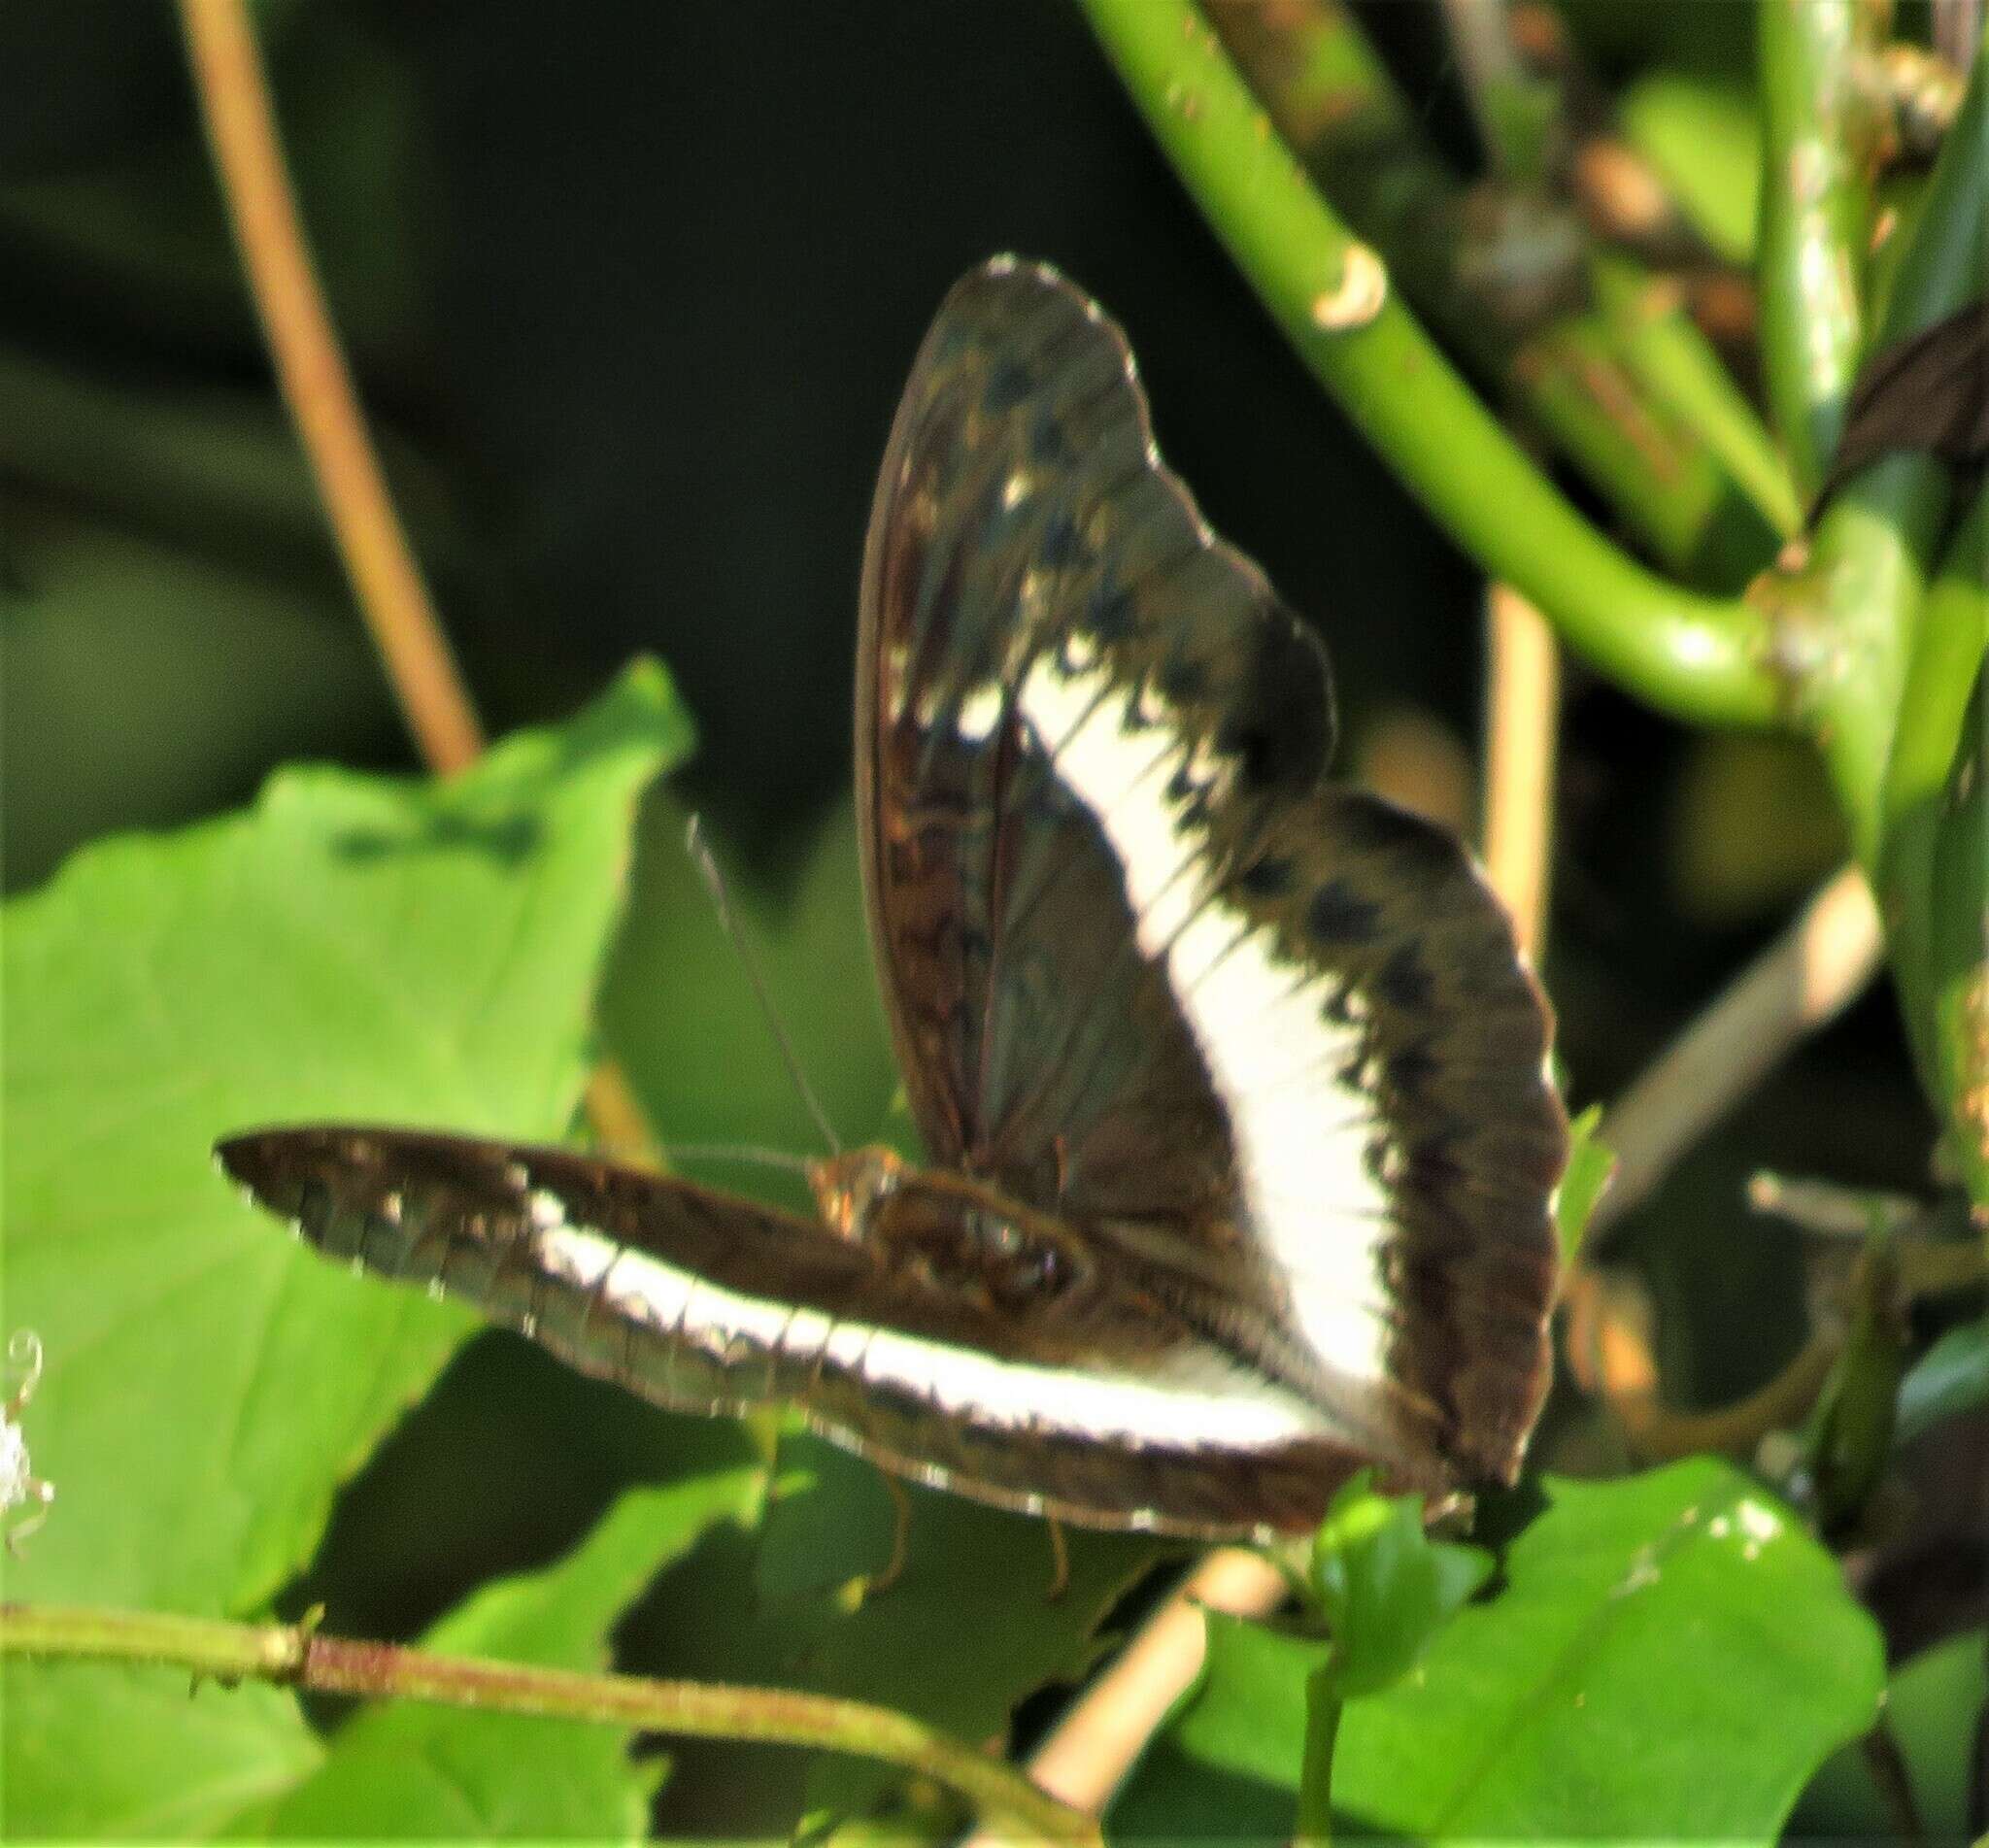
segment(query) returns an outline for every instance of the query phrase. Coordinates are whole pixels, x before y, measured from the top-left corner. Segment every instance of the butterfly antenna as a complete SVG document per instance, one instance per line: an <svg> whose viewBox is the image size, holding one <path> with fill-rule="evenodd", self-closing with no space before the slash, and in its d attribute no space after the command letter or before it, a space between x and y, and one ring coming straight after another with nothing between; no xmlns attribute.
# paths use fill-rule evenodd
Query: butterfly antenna
<svg viewBox="0 0 1989 1848"><path fill-rule="evenodd" d="M673 1161L735 1162L773 1168L796 1174L806 1174L812 1163L789 1152L758 1147L721 1144L670 1145L667 1152Z"/></svg>
<svg viewBox="0 0 1989 1848"><path fill-rule="evenodd" d="M723 927L739 957L763 1017L777 1044L792 1080L832 1154L842 1154L842 1144L812 1090L784 1025L772 1002L745 936L736 922L726 884L705 840L698 816L691 816L686 832L686 848L706 884Z"/></svg>

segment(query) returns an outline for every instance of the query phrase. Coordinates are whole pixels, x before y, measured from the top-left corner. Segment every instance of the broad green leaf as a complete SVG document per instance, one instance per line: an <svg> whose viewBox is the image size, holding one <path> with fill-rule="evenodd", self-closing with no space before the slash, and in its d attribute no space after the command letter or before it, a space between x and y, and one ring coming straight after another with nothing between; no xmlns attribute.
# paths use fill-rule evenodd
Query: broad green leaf
<svg viewBox="0 0 1989 1848"><path fill-rule="evenodd" d="M1334 1696L1343 1700L1377 1693L1407 1673L1437 1631L1482 1584L1494 1566L1491 1556L1478 1548L1432 1538L1425 1528L1421 1496L1386 1497L1371 1491L1365 1471L1337 1494L1313 1543L1312 1575L1333 1642L1329 1680Z"/></svg>
<svg viewBox="0 0 1989 1848"><path fill-rule="evenodd" d="M660 672L644 666L567 728L515 737L453 783L388 781L317 767L279 774L251 812L169 836L114 839L77 856L47 888L6 908L3 974L8 1011L0 1087L6 1322L41 1334L48 1369L25 1423L38 1470L57 1481L59 1513L6 1571L8 1596L227 1613L255 1610L311 1554L333 1495L474 1324L459 1311L335 1272L231 1196L210 1165L216 1136L255 1123L326 1116L406 1120L523 1136L556 1137L571 1120L586 1068L592 991L621 903L633 798L689 730ZM17 1666L6 1678L10 1802L51 1782L26 1773L38 1739L96 1737L65 1769L77 1792L120 1789L122 1734L72 1725L60 1707L79 1682ZM239 1808L240 1788L215 1800L164 1743L192 1717L181 1684L146 1728L176 1806ZM18 1808L17 1827L37 1833L57 1816ZM101 1828L152 1832L106 1813Z"/></svg>
<svg viewBox="0 0 1989 1848"><path fill-rule="evenodd" d="M10 1575L18 1595L229 1609L253 1607L309 1554L334 1483L357 1463L471 1324L463 1314L337 1275L230 1196L210 1163L217 1136L254 1124L317 1116L403 1120L523 1136L558 1136L572 1118L585 1071L592 988L620 909L632 797L686 734L661 675L643 668L569 728L516 737L453 784L393 782L317 767L279 774L252 813L169 836L122 838L80 854L48 888L8 907L5 937L4 1216L9 1322L37 1329L48 1354L35 1439L62 1492L62 1528Z"/></svg>
<svg viewBox="0 0 1989 1848"><path fill-rule="evenodd" d="M1053 1543L1043 1522L997 1513L959 1496L910 1489L906 1566L896 1583L865 1596L857 1578L880 1571L890 1560L893 1510L875 1469L819 1439L790 1434L782 1437L780 1484L756 1545L728 1556L721 1546L699 1549L624 1633L628 1655L656 1673L798 1688L888 1704L969 1741L1000 1736L1017 1702L1046 1682L1079 1680L1096 1659L1095 1631L1129 1584L1164 1553L1151 1539L1069 1530L1070 1583L1053 1599ZM687 1740L675 1757L690 1802L699 1782L723 1786L727 1832L786 1834L804 1813L861 1814L904 1775L872 1762L769 1748L712 1747ZM704 1812L678 1814L679 1773L674 1773L664 1811L672 1831L695 1831Z"/></svg>
<svg viewBox="0 0 1989 1848"><path fill-rule="evenodd" d="M661 1764L630 1760L628 1729L403 1702L384 1702L365 1709L333 1735L320 1769L253 1821L248 1831L261 1837L319 1839L344 1835L641 1838ZM683 1556L715 1521L753 1515L763 1480L758 1470L740 1469L627 1495L571 1555L546 1569L490 1583L425 1633L419 1646L430 1652L585 1670L608 1667L607 1632L623 1611L665 1566Z"/></svg>
<svg viewBox="0 0 1989 1848"><path fill-rule="evenodd" d="M1213 1610L1206 1612L1207 1653L1200 1675L1152 1742L1108 1814L1108 1838L1129 1843L1157 1839L1217 1840L1230 1844L1285 1843L1293 1836L1297 1788L1304 1741L1307 1680L1331 1654L1329 1642L1290 1635Z"/></svg>
<svg viewBox="0 0 1989 1848"><path fill-rule="evenodd" d="M1902 1761L1924 1840L1957 1843L1968 1836L1970 1768L1977 1748L1977 1724L1989 1699L1989 1633L1979 1628L1948 1638L1917 1654L1893 1675L1882 1719ZM1896 1836L1899 1818L1873 1781L1871 1760L1855 1743L1835 1754L1804 1796L1791 1822L1791 1833L1805 1839L1880 1840Z"/></svg>
<svg viewBox="0 0 1989 1848"><path fill-rule="evenodd" d="M1569 1154L1555 1198L1555 1214L1563 1262L1571 1265L1579 1255L1592 1216L1617 1167L1617 1154L1600 1136L1603 1108L1594 1103L1572 1120L1569 1128Z"/></svg>
<svg viewBox="0 0 1989 1848"><path fill-rule="evenodd" d="M208 1682L192 1684L184 1670L113 1664L8 1663L0 1695L4 1707L4 1777L0 1777L0 1837L134 1841L193 1841L213 1838L247 1804L268 1800L317 1770L324 1751L288 1691L255 1683L230 1688Z"/></svg>
<svg viewBox="0 0 1989 1848"><path fill-rule="evenodd" d="M1437 1635L1414 1674L1386 1693L1346 1705L1334 1762L1334 1807L1345 1828L1433 1839L1659 1837L1771 1841L1802 1785L1829 1752L1871 1725L1883 1674L1876 1629L1847 1595L1833 1562L1771 1498L1728 1465L1698 1460L1625 1481L1592 1485L1549 1479L1549 1505L1512 1543L1497 1594L1464 1610ZM1305 1678L1320 1662L1320 1646L1259 1630L1213 1645L1202 1683L1178 1710L1112 1814L1118 1835L1189 1832L1177 1820L1221 1792L1238 1837L1288 1834L1302 1748Z"/></svg>

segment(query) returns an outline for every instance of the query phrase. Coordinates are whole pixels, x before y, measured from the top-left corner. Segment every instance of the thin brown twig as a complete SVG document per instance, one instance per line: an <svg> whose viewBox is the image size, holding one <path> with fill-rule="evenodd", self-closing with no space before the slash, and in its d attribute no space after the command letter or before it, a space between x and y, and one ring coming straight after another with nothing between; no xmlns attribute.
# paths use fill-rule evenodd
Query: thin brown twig
<svg viewBox="0 0 1989 1848"><path fill-rule="evenodd" d="M1848 866L1818 890L1788 928L1702 1013L1635 1083L1606 1115L1600 1133L1618 1158L1615 1175L1592 1221L1590 1237L1646 1198L1683 1151L1748 1092L1800 1040L1830 1021L1863 990L1882 961L1882 930L1867 881L1859 870Z"/></svg>
<svg viewBox="0 0 1989 1848"><path fill-rule="evenodd" d="M379 651L388 682L423 760L438 774L450 775L475 760L483 752L483 729L391 499L309 252L276 125L266 75L242 0L179 0L194 86L212 146L216 167L279 384L297 429L360 611ZM584 1104L603 1146L622 1159L654 1166L655 1140L627 1079L616 1061L604 1058L590 1075Z"/></svg>
<svg viewBox="0 0 1989 1848"><path fill-rule="evenodd" d="M1484 856L1488 879L1511 915L1520 949L1537 964L1544 948L1552 842L1553 796L1557 753L1560 688L1558 645L1540 613L1509 586L1494 583L1487 595L1488 694L1484 777L1485 790Z"/></svg>
<svg viewBox="0 0 1989 1848"><path fill-rule="evenodd" d="M444 775L462 768L482 751L481 728L387 489L303 235L257 48L242 0L179 0L194 84L249 283L264 328L279 384L297 427L359 606L386 664L388 679L425 760Z"/></svg>

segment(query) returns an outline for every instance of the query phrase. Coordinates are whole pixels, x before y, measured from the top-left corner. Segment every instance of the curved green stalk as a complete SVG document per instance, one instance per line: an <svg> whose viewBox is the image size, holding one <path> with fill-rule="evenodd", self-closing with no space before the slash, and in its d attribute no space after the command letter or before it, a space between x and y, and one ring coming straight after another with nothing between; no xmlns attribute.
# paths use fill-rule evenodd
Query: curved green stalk
<svg viewBox="0 0 1989 1848"><path fill-rule="evenodd" d="M1095 31L1181 179L1309 368L1430 510L1491 574L1510 583L1543 610L1565 640L1636 696L1682 719L1708 723L1771 723L1784 715L1784 690L1770 664L1768 620L1748 605L1694 595L1650 573L1604 538L1554 488L1461 379L1398 297L1377 255L1353 236L1313 187L1196 7L1187 0L1083 0Z"/></svg>
<svg viewBox="0 0 1989 1848"><path fill-rule="evenodd" d="M1307 1681L1305 1735L1294 1840L1307 1848L1321 1848L1332 1838L1332 1775L1335 1747L1344 1705L1331 1660L1312 1672Z"/></svg>
<svg viewBox="0 0 1989 1848"><path fill-rule="evenodd" d="M17 1604L0 1604L0 1658L159 1663L228 1684L247 1678L366 1698L397 1697L497 1712L590 1722L663 1733L808 1746L876 1758L945 1784L1014 1839L1096 1843L1099 1835L1094 1819L1046 1796L1016 1769L910 1717L866 1703L806 1693L590 1673L431 1653L396 1645L346 1640L319 1634L312 1626L253 1626L163 1613Z"/></svg>
<svg viewBox="0 0 1989 1848"><path fill-rule="evenodd" d="M1654 315L1647 307L1654 286L1642 268L1621 257L1606 257L1595 264L1598 306L1610 321L1625 361L1646 397L1671 412L1691 429L1781 541L1796 535L1803 523L1803 508L1790 472L1760 419L1697 324L1679 311Z"/></svg>
<svg viewBox="0 0 1989 1848"><path fill-rule="evenodd" d="M1763 215L1760 260L1762 351L1770 402L1801 489L1806 499L1823 481L1862 351L1861 280L1871 210L1868 171L1873 127L1871 108L1856 79L1857 60L1870 51L1878 10L1858 0L1760 0L1759 50L1765 128Z"/></svg>

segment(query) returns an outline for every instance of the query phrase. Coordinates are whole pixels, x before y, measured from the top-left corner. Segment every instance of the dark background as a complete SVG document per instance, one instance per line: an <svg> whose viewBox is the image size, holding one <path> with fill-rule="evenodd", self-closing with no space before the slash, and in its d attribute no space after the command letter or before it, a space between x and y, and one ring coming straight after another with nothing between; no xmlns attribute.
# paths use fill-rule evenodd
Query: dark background
<svg viewBox="0 0 1989 1848"><path fill-rule="evenodd" d="M566 715L638 650L667 661L698 721L703 746L677 793L706 809L770 936L780 996L834 1111L861 1135L890 1099L845 842L854 592L873 471L909 356L950 281L997 249L1055 260L1122 319L1140 357L1163 448L1216 524L1261 560L1332 651L1352 756L1407 734L1443 768L1472 747L1481 672L1477 573L1430 525L1292 358L1160 161L1072 8L1052 0L539 5L281 4L258 9L295 176L325 285L450 632L491 731ZM273 764L298 756L413 769L272 387L206 162L171 10L145 0L12 0L0 13L0 621L5 641L4 881L19 891L106 829L173 824L245 801ZM1576 1105L1615 1092L1840 853L1819 779L1796 753L1684 735L1574 671L1567 722L1550 982ZM307 1588L352 1631L406 1635L483 1573L547 1556L641 1465L656 1424L508 1340L485 1338L359 1482ZM1758 1386L1794 1350L1804 1327L1794 1241L1739 1207L1738 1182L1759 1164L1904 1187L1922 1180L1929 1131L1880 991L1741 1109L1624 1230L1655 1283L1675 1397L1710 1403ZM685 973L683 905L674 808L658 803L604 1022L666 1136L738 1135L812 1146L735 980L714 1000ZM1576 8L1605 73L1662 54L1745 75L1748 10L1708 4ZM1392 4L1368 16L1445 145L1469 153L1430 9Z"/></svg>

